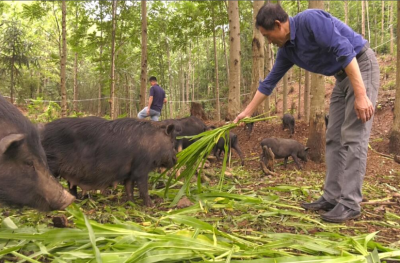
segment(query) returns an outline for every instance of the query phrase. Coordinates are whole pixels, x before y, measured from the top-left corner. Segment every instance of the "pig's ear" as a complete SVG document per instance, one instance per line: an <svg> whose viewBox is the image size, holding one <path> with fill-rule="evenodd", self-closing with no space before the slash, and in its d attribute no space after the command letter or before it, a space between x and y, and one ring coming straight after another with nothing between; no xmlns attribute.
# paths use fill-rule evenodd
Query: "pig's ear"
<svg viewBox="0 0 400 263"><path fill-rule="evenodd" d="M308 147L305 147L304 151L308 152L307 151L311 148Z"/></svg>
<svg viewBox="0 0 400 263"><path fill-rule="evenodd" d="M175 129L175 125L173 124L171 124L167 126L165 131L167 135L172 136Z"/></svg>
<svg viewBox="0 0 400 263"><path fill-rule="evenodd" d="M21 144L25 137L25 135L23 134L11 134L5 137L0 140L0 155L2 155L6 153L8 151L14 148L18 148Z"/></svg>

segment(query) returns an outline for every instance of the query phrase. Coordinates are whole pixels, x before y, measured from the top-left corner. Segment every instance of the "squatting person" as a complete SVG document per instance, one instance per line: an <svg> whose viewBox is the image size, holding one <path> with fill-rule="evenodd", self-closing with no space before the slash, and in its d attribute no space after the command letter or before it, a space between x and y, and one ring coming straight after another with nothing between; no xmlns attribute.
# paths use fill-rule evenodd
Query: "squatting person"
<svg viewBox="0 0 400 263"><path fill-rule="evenodd" d="M148 106L146 107L138 113L137 117L140 119L145 119L143 118L149 117L154 121L158 121L159 117L160 117L163 106L163 104L167 102L167 100L165 96L165 91L158 85L157 80L155 76L151 76L149 80L149 81L151 85L149 97Z"/></svg>
<svg viewBox="0 0 400 263"><path fill-rule="evenodd" d="M245 110L238 115L233 122L237 122L242 118L251 116L257 107L272 91L278 82L291 67L295 64L309 71L329 76L335 76L336 82L330 99L329 120L326 136L326 161L327 169L323 195L315 202L301 204L306 210L322 210L329 211L321 216L323 220L331 222L341 222L359 217L361 213L359 204L362 200L361 190L366 168L368 144L376 100L378 92L380 75L377 60L367 41L359 34L355 32L347 25L323 10L309 9L290 18L280 5L268 3L262 7L256 17L256 26L269 42L278 46L277 58L272 70L265 80L261 81L254 97Z"/></svg>

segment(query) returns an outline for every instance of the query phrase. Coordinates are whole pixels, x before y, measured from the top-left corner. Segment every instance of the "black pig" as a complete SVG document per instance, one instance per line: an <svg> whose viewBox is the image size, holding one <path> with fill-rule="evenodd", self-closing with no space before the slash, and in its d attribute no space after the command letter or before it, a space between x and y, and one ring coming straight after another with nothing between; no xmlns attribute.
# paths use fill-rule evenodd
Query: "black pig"
<svg viewBox="0 0 400 263"><path fill-rule="evenodd" d="M75 198L64 189L55 178L51 176L47 165L45 153L40 143L38 132L32 123L20 113L21 112L0 95L0 181L0 202L7 205L16 206L27 206L44 211L63 209L73 202Z"/></svg>
<svg viewBox="0 0 400 263"><path fill-rule="evenodd" d="M229 133L228 150L228 159L230 155L231 148L235 149L235 150L238 154L241 160L241 164L243 167L244 163L243 155L239 147L237 135L232 132ZM215 157L216 155L218 162L221 154L221 152L225 152L225 139L221 137L218 141L213 150L214 155Z"/></svg>
<svg viewBox="0 0 400 263"><path fill-rule="evenodd" d="M290 114L284 114L283 119L282 117L283 130L287 128L288 128L290 132L290 136L291 138L294 133L295 125L295 121L294 117Z"/></svg>
<svg viewBox="0 0 400 263"><path fill-rule="evenodd" d="M146 206L152 206L148 193L148 173L158 167L170 168L176 164L176 152L174 148L176 135L174 125L167 125L156 122L126 118L109 121L95 117L86 118L66 118L60 119L46 125L43 134L42 142L47 156L50 168L54 175L63 177L70 183L71 187L78 186L85 191L98 189L102 190L118 182L124 182L128 200L133 201L133 183L137 184L140 195L143 199Z"/></svg>
<svg viewBox="0 0 400 263"><path fill-rule="evenodd" d="M168 119L161 122L167 125L173 124L176 128L177 132L177 136L190 136L197 135L207 130L208 129L206 125L203 121L198 118L194 116L178 119ZM196 141L185 138L181 139L178 139L176 144L176 148L179 152L180 151L188 147L193 143Z"/></svg>
<svg viewBox="0 0 400 263"><path fill-rule="evenodd" d="M307 163L307 153L309 149L308 147L305 147L300 143L295 140L291 139L273 138L267 138L261 141L261 148L263 149L264 145L271 149L275 156L275 159L279 159L284 158L284 164L286 169L289 156L291 156L299 169L302 169L298 159L299 158Z"/></svg>

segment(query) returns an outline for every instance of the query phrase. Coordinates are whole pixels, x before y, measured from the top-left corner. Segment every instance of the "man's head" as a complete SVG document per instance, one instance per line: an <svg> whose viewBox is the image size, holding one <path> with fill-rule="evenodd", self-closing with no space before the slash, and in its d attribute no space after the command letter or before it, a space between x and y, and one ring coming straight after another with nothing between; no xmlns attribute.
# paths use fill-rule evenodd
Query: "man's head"
<svg viewBox="0 0 400 263"><path fill-rule="evenodd" d="M151 76L149 79L150 84L153 86L156 84L157 84L157 80L155 76Z"/></svg>
<svg viewBox="0 0 400 263"><path fill-rule="evenodd" d="M263 36L267 37L269 42L281 47L289 40L290 36L290 30L288 20L288 15L282 8L279 4L268 3L263 6L259 11L256 17L256 26L260 31Z"/></svg>

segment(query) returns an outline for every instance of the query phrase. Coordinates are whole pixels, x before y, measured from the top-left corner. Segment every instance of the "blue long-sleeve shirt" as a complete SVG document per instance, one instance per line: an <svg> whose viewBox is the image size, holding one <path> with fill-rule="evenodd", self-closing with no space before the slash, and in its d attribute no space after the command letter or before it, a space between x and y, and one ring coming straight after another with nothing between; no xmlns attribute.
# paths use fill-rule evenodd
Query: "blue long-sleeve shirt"
<svg viewBox="0 0 400 263"><path fill-rule="evenodd" d="M284 75L294 64L311 72L331 76L347 66L351 61L361 50L367 41L345 24L325 11L316 9L310 9L302 12L293 17L289 17L290 35L290 39L283 47L279 48L274 66L264 81L260 81L258 90L265 95L270 95L278 82Z"/></svg>

